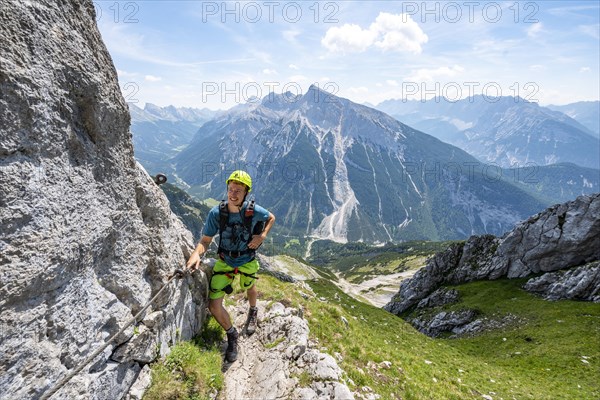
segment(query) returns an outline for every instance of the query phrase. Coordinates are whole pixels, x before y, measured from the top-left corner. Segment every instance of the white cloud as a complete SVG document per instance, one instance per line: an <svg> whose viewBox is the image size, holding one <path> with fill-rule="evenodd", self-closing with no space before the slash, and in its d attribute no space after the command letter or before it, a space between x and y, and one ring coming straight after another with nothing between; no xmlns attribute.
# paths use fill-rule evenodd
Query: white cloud
<svg viewBox="0 0 600 400"><path fill-rule="evenodd" d="M417 54L422 52L421 45L428 41L428 37L411 17L405 14L393 14L381 12L373 23L366 30L355 24L345 24L340 27L329 28L320 43L331 52L344 53L364 52L371 47L375 47L385 51L407 52Z"/></svg>
<svg viewBox="0 0 600 400"><path fill-rule="evenodd" d="M600 24L596 24L592 25L582 25L578 26L579 31L586 35L598 40L600 39Z"/></svg>
<svg viewBox="0 0 600 400"><path fill-rule="evenodd" d="M538 37L539 34L543 32L543 24L540 22L539 22L532 24L527 30L527 34L530 38L534 38Z"/></svg>
<svg viewBox="0 0 600 400"><path fill-rule="evenodd" d="M277 71L273 69L270 69L266 68L268 69L263 69L262 73L266 75L276 75L277 73Z"/></svg>
<svg viewBox="0 0 600 400"><path fill-rule="evenodd" d="M300 31L296 30L286 30L282 32L282 35L286 41L296 44L297 42L296 37L300 35L301 33Z"/></svg>
<svg viewBox="0 0 600 400"><path fill-rule="evenodd" d="M299 67L297 65L293 64L289 64L288 68L295 70L299 70Z"/></svg>
<svg viewBox="0 0 600 400"><path fill-rule="evenodd" d="M387 85L397 87L399 85L397 81L395 80L386 80L386 83Z"/></svg>
<svg viewBox="0 0 600 400"><path fill-rule="evenodd" d="M156 82L162 80L162 78L160 77L155 76L151 75L145 75L145 80L151 82Z"/></svg>
<svg viewBox="0 0 600 400"><path fill-rule="evenodd" d="M456 65L450 68L448 67L441 67L434 69L420 69L415 72L411 76L407 77L407 81L416 82L432 82L440 79L453 77L464 71L463 67Z"/></svg>
<svg viewBox="0 0 600 400"><path fill-rule="evenodd" d="M422 51L421 44L427 43L428 37L411 17L405 14L398 15L386 13L380 13L373 24L371 25L370 29L376 32L382 38L374 44L385 51L397 51L401 52L406 51L419 55Z"/></svg>
<svg viewBox="0 0 600 400"><path fill-rule="evenodd" d="M592 71L591 70L591 68L589 67L581 67L579 71L580 73L584 73Z"/></svg>
<svg viewBox="0 0 600 400"><path fill-rule="evenodd" d="M543 71L547 69L547 67L543 65L537 64L534 65L530 65L528 70L536 72L539 71Z"/></svg>
<svg viewBox="0 0 600 400"><path fill-rule="evenodd" d="M362 52L372 45L376 37L376 33L366 29L363 30L360 26L353 24L345 24L340 27L332 27L326 32L325 36L321 41L322 45L332 52L348 53L353 52Z"/></svg>

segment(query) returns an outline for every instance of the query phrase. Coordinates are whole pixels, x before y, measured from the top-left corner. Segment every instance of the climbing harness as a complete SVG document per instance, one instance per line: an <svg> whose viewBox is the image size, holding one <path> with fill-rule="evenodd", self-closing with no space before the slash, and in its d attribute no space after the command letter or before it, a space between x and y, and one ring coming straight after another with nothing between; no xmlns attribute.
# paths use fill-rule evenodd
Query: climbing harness
<svg viewBox="0 0 600 400"><path fill-rule="evenodd" d="M47 400L52 396L97 356L113 341L120 335L133 323L137 321L138 319L157 298L175 277L179 279L183 278L188 269L182 270L179 269L174 271L172 275L170 275L166 283L161 288L138 313L133 317L115 334L103 345L97 349L80 364L64 377L50 390L45 393L39 400Z"/></svg>
<svg viewBox="0 0 600 400"><path fill-rule="evenodd" d="M235 275L240 274L247 277L257 280L260 278L256 276L256 273L249 274L239 270L236 266L233 271L216 271L216 273L213 269L213 276L216 275L224 275L233 280L235 277ZM226 294L230 294L233 292L233 288L231 284L229 284L222 289ZM211 276L211 280L212 282L212 278Z"/></svg>

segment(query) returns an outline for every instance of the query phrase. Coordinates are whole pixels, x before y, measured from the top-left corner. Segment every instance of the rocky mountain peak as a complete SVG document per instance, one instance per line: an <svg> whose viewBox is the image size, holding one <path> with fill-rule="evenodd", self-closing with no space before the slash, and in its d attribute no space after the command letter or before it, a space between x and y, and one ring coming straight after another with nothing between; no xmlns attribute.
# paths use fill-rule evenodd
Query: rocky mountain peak
<svg viewBox="0 0 600 400"><path fill-rule="evenodd" d="M478 95L453 102L446 100L431 99L426 102L395 100L388 100L378 105L378 109L388 113L411 126L433 135L464 150L482 161L495 163L505 168L512 168L531 164L541 166L555 164L561 162L572 162L583 167L599 169L598 142L587 128L577 121L564 114L519 97L505 96L495 98L487 96Z"/></svg>
<svg viewBox="0 0 600 400"><path fill-rule="evenodd" d="M277 111L282 111L286 110L291 106L289 105L297 102L300 97L299 95L296 95L288 91L284 93L279 94L272 92L265 96L261 101L261 106Z"/></svg>
<svg viewBox="0 0 600 400"><path fill-rule="evenodd" d="M405 125L382 112L324 92L315 85L304 95L289 103L276 96L268 107L260 104L238 106L200 128L193 143L174 158L176 174L200 196L221 198L222 191L220 166L240 165L249 169L256 178L256 195L263 205L280 215L287 234L302 234L339 241L360 240L372 242L429 238L434 240L466 237L471 234L486 232L500 234L521 219L544 206L504 179L488 179L481 171L481 164L461 150ZM197 165L210 165L214 173L198 173ZM455 176L450 176L443 170L450 165ZM469 165L475 165L479 170L474 172ZM207 154L206 147L216 150ZM504 193L500 197L491 193Z"/></svg>

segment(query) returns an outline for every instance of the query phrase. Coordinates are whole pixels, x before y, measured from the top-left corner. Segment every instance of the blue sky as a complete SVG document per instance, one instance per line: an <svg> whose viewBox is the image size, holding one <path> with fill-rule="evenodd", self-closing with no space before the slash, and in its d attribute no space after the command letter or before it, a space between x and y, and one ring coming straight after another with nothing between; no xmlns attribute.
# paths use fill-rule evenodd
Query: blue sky
<svg viewBox="0 0 600 400"><path fill-rule="evenodd" d="M391 98L426 99L438 94L456 100L472 94L520 96L544 105L599 99L600 1L459 1L455 2L391 1L248 1L241 2L203 1L96 1L97 23L119 74L119 81L125 98L142 106L146 103L216 109L225 109L275 91L305 92L311 84L356 102L376 104Z"/></svg>

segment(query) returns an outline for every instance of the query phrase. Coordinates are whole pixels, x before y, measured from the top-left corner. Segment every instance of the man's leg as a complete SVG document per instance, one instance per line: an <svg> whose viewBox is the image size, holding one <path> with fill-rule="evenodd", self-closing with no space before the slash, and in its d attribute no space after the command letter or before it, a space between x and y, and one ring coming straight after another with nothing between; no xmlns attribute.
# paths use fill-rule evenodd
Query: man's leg
<svg viewBox="0 0 600 400"><path fill-rule="evenodd" d="M257 301L257 297L258 293L256 287L256 281L253 286L249 289L247 291L247 295L250 307L256 307Z"/></svg>
<svg viewBox="0 0 600 400"><path fill-rule="evenodd" d="M247 290L247 294L250 307L248 314L248 317L246 323L246 334L251 335L256 331L257 323L257 314L258 310L256 306L257 302L257 296L256 281L251 288Z"/></svg>
<svg viewBox="0 0 600 400"><path fill-rule="evenodd" d="M213 316L226 332L228 341L228 346L226 350L225 356L228 362L232 362L236 361L238 352L237 350L238 332L231 322L230 317L223 305L223 297L209 300L209 310Z"/></svg>
<svg viewBox="0 0 600 400"><path fill-rule="evenodd" d="M246 321L245 327L247 335L251 335L255 332L257 325L257 302L258 292L256 287L257 281L255 276L259 268L258 260L254 259L253 260L243 265L240 269L245 273L240 278L242 288L248 288L246 291L250 308L248 313L248 317Z"/></svg>
<svg viewBox="0 0 600 400"><path fill-rule="evenodd" d="M240 267L240 271L242 271L242 275L240 277L240 284L242 289L246 289L248 299L250 307L256 307L257 302L258 292L256 288L257 283L257 279L255 276L259 269L259 265L258 260L254 259L249 262L245 264Z"/></svg>
<svg viewBox="0 0 600 400"><path fill-rule="evenodd" d="M223 328L226 331L232 327L229 314L226 310L223 305L223 297L216 299L209 299L209 309L212 315Z"/></svg>

